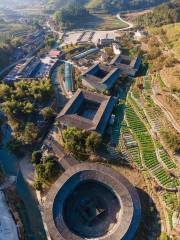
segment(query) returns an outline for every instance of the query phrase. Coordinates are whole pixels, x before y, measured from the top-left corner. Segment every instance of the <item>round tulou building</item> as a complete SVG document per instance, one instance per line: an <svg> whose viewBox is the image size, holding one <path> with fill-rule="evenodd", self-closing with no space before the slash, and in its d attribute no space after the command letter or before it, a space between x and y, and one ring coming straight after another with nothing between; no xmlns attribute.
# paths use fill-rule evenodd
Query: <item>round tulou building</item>
<svg viewBox="0 0 180 240"><path fill-rule="evenodd" d="M141 215L141 209L139 197L135 189L126 178L109 168L99 164L89 163L83 163L81 164L77 164L65 171L53 186L48 194L45 206L45 217L50 235L53 240L83 240L81 239L92 240L128 240L132 239L137 229Z"/></svg>

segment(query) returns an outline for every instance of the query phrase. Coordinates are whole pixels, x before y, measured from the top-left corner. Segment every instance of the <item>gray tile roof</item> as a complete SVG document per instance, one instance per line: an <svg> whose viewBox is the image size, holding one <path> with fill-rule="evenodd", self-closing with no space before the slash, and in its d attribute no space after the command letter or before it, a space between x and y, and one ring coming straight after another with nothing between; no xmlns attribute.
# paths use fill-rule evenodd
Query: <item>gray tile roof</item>
<svg viewBox="0 0 180 240"><path fill-rule="evenodd" d="M108 186L116 195L120 202L121 208L117 218L117 222L113 228L103 236L99 239L108 240L129 240L133 239L133 237L138 227L141 215L141 207L139 198L137 193L135 189L129 182L125 177L109 168L104 166L100 164L90 163L82 163L73 166L64 172L59 178L51 188L49 192L44 206L45 214L45 220L47 224L50 234L53 240L80 240L85 239L70 231L66 224L64 220L63 213L63 203L64 199L59 199L59 206L58 219L56 219L56 225L55 222L53 213L54 205L54 201L58 193L67 182L70 183L70 187L66 188L63 194L64 198L66 198L66 194L69 194L74 188L78 184L82 181L89 180L93 180L98 181ZM90 238L86 238L87 240Z"/></svg>
<svg viewBox="0 0 180 240"><path fill-rule="evenodd" d="M68 102L58 116L57 119L62 124L71 127L73 126L78 128L87 130L88 131L92 131L90 130L96 131L100 134L103 134L115 104L116 104L116 99L113 97L107 96L78 89L74 95ZM80 107L84 100L87 100L98 103L100 104L94 117L92 120L79 115L78 116L78 111Z"/></svg>
<svg viewBox="0 0 180 240"><path fill-rule="evenodd" d="M104 90L112 88L115 83L120 76L120 71L117 67L106 65L98 64L96 64L94 65L81 75L82 80L88 82L93 88L98 90L100 91L104 91ZM97 77L93 72L94 69L98 69L107 72L107 74L103 77Z"/></svg>

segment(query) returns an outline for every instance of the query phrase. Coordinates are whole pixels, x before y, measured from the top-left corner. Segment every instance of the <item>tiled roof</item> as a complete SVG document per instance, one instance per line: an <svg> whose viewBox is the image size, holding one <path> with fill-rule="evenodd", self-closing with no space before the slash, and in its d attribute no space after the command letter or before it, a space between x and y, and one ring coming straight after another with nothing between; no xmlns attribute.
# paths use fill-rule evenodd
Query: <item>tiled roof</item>
<svg viewBox="0 0 180 240"><path fill-rule="evenodd" d="M121 207L120 212L118 216L117 221L114 227L101 238L104 240L121 240L119 239L128 240L132 239L137 229L140 220L141 214L141 207L139 198L137 193L135 189L124 176L100 164L90 163L81 163L71 167L62 174L52 187L49 192L44 206L45 214L45 220L47 224L50 234L53 240L80 240L85 239L70 231L66 224L64 220L63 213L63 205L64 199L59 199L60 203L59 202L60 206L58 214L58 220L55 225L55 221L53 213L54 205L54 201L58 193L67 182L72 183L70 188L65 189L63 196L70 193L73 189L76 186L83 181L94 180L103 183L115 193L120 202ZM90 238L86 238L87 240Z"/></svg>
<svg viewBox="0 0 180 240"><path fill-rule="evenodd" d="M89 131L93 130L98 132L99 134L103 134L104 131L112 112L114 106L116 102L116 99L112 97L86 91L78 89L74 95L68 102L60 113L57 118L62 124L68 126L72 126ZM89 119L78 115L77 113L84 99L87 100L95 102L100 104L94 117L92 120Z"/></svg>
<svg viewBox="0 0 180 240"><path fill-rule="evenodd" d="M104 91L104 90L112 88L112 87L118 78L119 78L120 74L120 70L116 67L99 64L96 64L94 65L81 75L81 76L83 80L88 82L94 89L96 89L100 91ZM107 72L107 74L102 78L95 76L95 74L93 72L94 68L95 70L96 68Z"/></svg>

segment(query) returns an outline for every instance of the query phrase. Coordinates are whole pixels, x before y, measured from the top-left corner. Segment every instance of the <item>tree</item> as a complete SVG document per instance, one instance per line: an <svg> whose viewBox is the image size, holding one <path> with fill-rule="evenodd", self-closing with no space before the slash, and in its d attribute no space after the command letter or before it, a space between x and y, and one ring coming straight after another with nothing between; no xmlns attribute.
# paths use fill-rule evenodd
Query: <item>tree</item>
<svg viewBox="0 0 180 240"><path fill-rule="evenodd" d="M99 147L100 146L102 141L100 136L95 132L91 132L87 138L86 141L86 150L89 152L96 152L96 151Z"/></svg>
<svg viewBox="0 0 180 240"><path fill-rule="evenodd" d="M45 166L45 175L47 180L50 181L53 179L58 175L59 171L59 167L57 162L55 161L50 161L46 163Z"/></svg>
<svg viewBox="0 0 180 240"><path fill-rule="evenodd" d="M42 156L42 152L40 151L34 151L32 154L32 163L38 165L36 164L40 164Z"/></svg>
<svg viewBox="0 0 180 240"><path fill-rule="evenodd" d="M45 182L46 179L45 166L44 164L39 164L35 166L36 173L38 177L38 179L42 181L43 182Z"/></svg>
<svg viewBox="0 0 180 240"><path fill-rule="evenodd" d="M44 156L43 159L43 163L45 164L49 162L56 162L57 159L56 158L54 155L46 155L48 156Z"/></svg>
<svg viewBox="0 0 180 240"><path fill-rule="evenodd" d="M81 5L76 2L72 2L67 6L59 11L55 12L54 17L56 24L60 24L61 26L61 28L71 28L76 26L80 24L78 23L81 23L81 19L84 18L84 19L89 16L89 12L85 7Z"/></svg>
<svg viewBox="0 0 180 240"><path fill-rule="evenodd" d="M162 232L160 238L160 240L168 240L168 237L166 233L164 232Z"/></svg>
<svg viewBox="0 0 180 240"><path fill-rule="evenodd" d="M43 186L43 184L41 180L40 179L36 179L34 183L34 188L38 191L42 192Z"/></svg>
<svg viewBox="0 0 180 240"><path fill-rule="evenodd" d="M8 85L4 84L0 84L0 99L4 99L8 96L10 95L10 87Z"/></svg>
<svg viewBox="0 0 180 240"><path fill-rule="evenodd" d="M67 151L71 153L78 158L82 159L86 153L85 145L87 134L85 131L86 130L81 130L74 128L68 128L63 132L64 142L64 146Z"/></svg>
<svg viewBox="0 0 180 240"><path fill-rule="evenodd" d="M180 153L180 138L179 134L178 134L175 132L173 132L168 129L161 131L162 136L164 140L168 145L170 149L171 149L176 153Z"/></svg>
<svg viewBox="0 0 180 240"><path fill-rule="evenodd" d="M53 47L56 42L55 38L52 36L48 36L45 41L45 45L48 47Z"/></svg>
<svg viewBox="0 0 180 240"><path fill-rule="evenodd" d="M163 4L159 6L152 11L150 12L137 17L137 24L142 27L146 26L151 27L158 27L166 24L178 22L180 19L179 5L177 1L177 4L176 1L172 1L169 3Z"/></svg>
<svg viewBox="0 0 180 240"><path fill-rule="evenodd" d="M44 108L43 108L41 112L45 121L52 122L54 120L55 114L54 110L50 107L46 107Z"/></svg>
<svg viewBox="0 0 180 240"><path fill-rule="evenodd" d="M37 139L39 132L39 131L37 127L34 123L30 122L26 123L26 124L22 138L23 142L26 144L31 144Z"/></svg>
<svg viewBox="0 0 180 240"><path fill-rule="evenodd" d="M7 148L12 152L18 156L21 156L23 153L23 151L21 143L19 140L12 138L12 140L11 138L7 144Z"/></svg>

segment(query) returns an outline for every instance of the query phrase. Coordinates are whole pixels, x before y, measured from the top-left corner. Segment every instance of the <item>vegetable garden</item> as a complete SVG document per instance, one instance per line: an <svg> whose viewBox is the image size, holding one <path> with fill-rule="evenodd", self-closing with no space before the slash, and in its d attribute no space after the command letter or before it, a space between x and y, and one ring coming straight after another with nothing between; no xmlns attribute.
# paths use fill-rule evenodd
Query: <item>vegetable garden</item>
<svg viewBox="0 0 180 240"><path fill-rule="evenodd" d="M135 136L139 144L142 156L143 161L146 168L148 168L155 177L159 184L166 188L174 188L178 185L178 181L173 177L164 169L163 169L158 160L156 155L156 151L154 143L146 127L142 121L140 119L129 103L127 104L126 115L126 119L128 124Z"/></svg>

